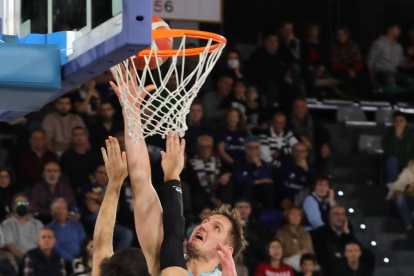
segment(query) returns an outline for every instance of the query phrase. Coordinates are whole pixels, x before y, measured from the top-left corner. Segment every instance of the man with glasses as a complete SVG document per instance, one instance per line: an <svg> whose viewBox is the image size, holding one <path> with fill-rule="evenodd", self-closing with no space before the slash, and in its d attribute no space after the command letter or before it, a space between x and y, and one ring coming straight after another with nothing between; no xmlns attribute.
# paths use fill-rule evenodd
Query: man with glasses
<svg viewBox="0 0 414 276"><path fill-rule="evenodd" d="M30 212L30 207L28 197L24 194L20 193L13 196L12 203L12 209L14 213L14 216L5 220L2 224L5 242L5 248L9 250L16 258L17 260L21 260L26 252L37 247L37 239L40 231L43 227L42 222L33 218Z"/></svg>
<svg viewBox="0 0 414 276"><path fill-rule="evenodd" d="M192 190L194 201L194 203L199 205L197 209L198 209L207 204L212 204L216 207L220 207L224 201L228 203L232 202L232 194L228 187L231 174L229 173L223 172L220 158L213 156L213 138L207 135L203 135L198 138L198 153L194 158L189 161L189 167L190 183L192 183Z"/></svg>
<svg viewBox="0 0 414 276"><path fill-rule="evenodd" d="M253 202L258 202L268 208L273 208L274 204L273 199L273 181L268 171L264 165L264 161L261 160L259 155L260 147L260 138L257 136L250 136L245 139L245 149L246 157L240 160L235 160L233 168L233 179L235 183L235 193L236 197L244 197Z"/></svg>

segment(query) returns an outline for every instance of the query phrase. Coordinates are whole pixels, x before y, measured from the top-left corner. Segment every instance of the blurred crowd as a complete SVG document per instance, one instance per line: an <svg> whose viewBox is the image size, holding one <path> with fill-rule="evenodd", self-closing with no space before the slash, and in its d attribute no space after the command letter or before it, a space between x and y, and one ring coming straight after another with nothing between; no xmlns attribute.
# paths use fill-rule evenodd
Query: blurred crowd
<svg viewBox="0 0 414 276"><path fill-rule="evenodd" d="M330 45L322 43L320 29L317 23L307 23L303 39L296 38L293 22L284 22L276 32L267 34L248 60L242 60L239 51L227 48L212 73L207 79L190 108L187 120L188 129L184 137L187 141L185 169L181 175L187 235L216 208L228 202L239 211L245 223L246 249L236 260L239 276L348 275L373 275L375 260L373 253L361 245L355 236L344 207L336 204L333 181L328 174L331 152L330 135L317 116L309 111L306 97L345 99L355 101L373 97L409 98L414 85L414 25L407 35L408 39L402 45L398 41L401 31L398 24L389 24L381 37L374 41L367 56L363 56L359 47L346 27L335 30L335 41ZM104 73L63 96L41 110L10 124L1 123L0 130L4 136L0 154L0 275L60 275L91 276L93 246L92 234L108 181L100 150L108 136L116 137L125 151L122 111L115 94L108 84L113 79L111 73ZM383 137L386 158L386 177L390 187L390 198L396 198L400 213L408 229L412 228L414 170L412 132L406 128L406 119L403 113L395 113L394 124ZM128 179L123 183L113 240L115 250L138 245L134 227L131 186ZM152 166L152 182L157 191L163 186L160 151L165 149L165 141L157 135L146 139ZM185 59L183 74L189 75L199 62L197 56ZM177 86L174 73L167 84L167 89L174 90ZM371 94L373 87L377 92L376 96ZM14 142L7 142L11 134Z"/></svg>

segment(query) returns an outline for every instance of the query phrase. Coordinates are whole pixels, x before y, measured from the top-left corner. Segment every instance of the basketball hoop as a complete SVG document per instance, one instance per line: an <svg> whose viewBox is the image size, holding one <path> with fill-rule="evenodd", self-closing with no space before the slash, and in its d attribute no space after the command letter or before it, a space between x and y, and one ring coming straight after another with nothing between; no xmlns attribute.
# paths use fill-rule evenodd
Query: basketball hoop
<svg viewBox="0 0 414 276"><path fill-rule="evenodd" d="M217 34L201 31L172 29L170 30L152 30L153 40L150 48L142 51L124 62L113 67L112 71L119 88L121 101L128 126L128 132L134 143L139 144L139 139L158 134L165 138L170 130L182 137L187 129L186 118L192 103L220 56L227 42L225 38ZM154 40L167 37L181 38L179 49L169 50L159 50ZM187 56L199 56L198 63L194 70L186 77L184 77L184 64ZM186 38L207 39L207 45L202 47L186 49ZM171 66L162 73L159 58L170 57ZM136 73L137 69L134 60L139 57L145 59L145 66L142 72ZM176 83L176 87L166 87L172 75ZM157 66L152 71L149 66L151 59L155 59ZM148 84L154 85L154 89L148 90ZM190 81L194 81L194 85L187 87ZM176 68L181 60L181 69Z"/></svg>

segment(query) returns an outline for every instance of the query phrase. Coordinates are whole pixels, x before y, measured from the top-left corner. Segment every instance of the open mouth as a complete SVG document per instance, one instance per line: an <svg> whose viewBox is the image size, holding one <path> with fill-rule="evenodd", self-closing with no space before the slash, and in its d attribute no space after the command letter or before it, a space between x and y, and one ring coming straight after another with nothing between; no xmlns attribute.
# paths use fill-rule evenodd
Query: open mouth
<svg viewBox="0 0 414 276"><path fill-rule="evenodd" d="M203 237L200 233L196 233L194 238L198 240L203 241Z"/></svg>

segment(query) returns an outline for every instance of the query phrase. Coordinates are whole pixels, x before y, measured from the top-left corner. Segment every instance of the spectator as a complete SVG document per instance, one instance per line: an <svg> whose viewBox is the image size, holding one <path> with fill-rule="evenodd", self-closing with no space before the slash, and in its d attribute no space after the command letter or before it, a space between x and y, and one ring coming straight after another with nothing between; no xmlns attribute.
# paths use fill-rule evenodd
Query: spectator
<svg viewBox="0 0 414 276"><path fill-rule="evenodd" d="M345 208L341 206L335 206L330 210L329 219L329 223L326 224L317 229L314 236L314 242L317 259L322 268L327 272L332 273L332 264L337 260L343 256L345 245L349 242L356 240L351 226L347 220Z"/></svg>
<svg viewBox="0 0 414 276"><path fill-rule="evenodd" d="M0 275L15 276L17 276L18 271L18 267L15 259L13 255L8 251L2 248L3 236L4 235L0 235ZM1 232L1 227L0 230Z"/></svg>
<svg viewBox="0 0 414 276"><path fill-rule="evenodd" d="M400 215L407 230L412 230L413 228L412 215L414 211L414 160L411 160L406 168L402 172L399 176L397 180L393 185L391 189L395 194L397 206Z"/></svg>
<svg viewBox="0 0 414 276"><path fill-rule="evenodd" d="M226 109L231 107L240 109L241 113L245 115L246 111L246 97L247 85L245 81L241 79L235 81L234 88L232 94L229 95L224 102L223 105Z"/></svg>
<svg viewBox="0 0 414 276"><path fill-rule="evenodd" d="M263 162L259 156L259 137L255 136L248 136L245 141L245 147L246 157L237 159L233 167L233 177L235 184L235 190L236 196L240 196L248 198L251 202L259 202L268 208L273 208L274 205L273 200L273 181L265 167L263 166Z"/></svg>
<svg viewBox="0 0 414 276"><path fill-rule="evenodd" d="M225 113L225 108L223 107L223 103L230 94L232 90L234 81L229 75L223 75L219 77L217 85L217 91L210 92L203 96L203 106L205 117L208 123L212 124L216 126Z"/></svg>
<svg viewBox="0 0 414 276"><path fill-rule="evenodd" d="M72 148L71 148L64 152L61 158L61 162L62 170L65 175L69 177L71 183L71 187L76 191L81 185L90 181L90 176L94 171L99 162L98 156L94 152L90 151L87 130L82 127L75 127L72 132Z"/></svg>
<svg viewBox="0 0 414 276"><path fill-rule="evenodd" d="M100 95L96 87L96 79L91 79L83 84L79 90L72 95L73 103L74 103L74 107L77 113L84 114L88 116L96 115L100 107L101 100Z"/></svg>
<svg viewBox="0 0 414 276"><path fill-rule="evenodd" d="M266 248L266 261L259 264L254 275L257 276L279 275L288 276L294 276L293 268L288 265L283 263L283 250L282 243L276 239L269 243L269 244Z"/></svg>
<svg viewBox="0 0 414 276"><path fill-rule="evenodd" d="M72 263L77 255L78 256L81 249L80 245L85 238L86 234L84 228L78 221L70 220L68 210L68 204L64 198L56 198L51 205L53 221L47 225L53 230L55 234L56 242L54 246L54 250L61 255L63 259L67 262Z"/></svg>
<svg viewBox="0 0 414 276"><path fill-rule="evenodd" d="M261 159L268 163L276 164L284 156L292 154L292 148L298 141L294 135L292 131L286 128L286 115L282 112L276 112L273 116L272 120L272 124L267 130L262 132L260 136L260 155Z"/></svg>
<svg viewBox="0 0 414 276"><path fill-rule="evenodd" d="M246 98L246 109L245 113L247 120L247 125L246 130L250 131L254 133L258 130L263 130L267 128L267 124L263 121L268 118L266 118L267 113L265 107L260 98L259 91L258 92L259 87L253 84L247 85Z"/></svg>
<svg viewBox="0 0 414 276"><path fill-rule="evenodd" d="M203 117L203 107L201 103L196 101L191 105L189 115L187 121L188 129L185 134L186 146L186 152L188 157L191 158L197 153L197 142L200 136L205 135L211 135L211 130L208 125L204 122Z"/></svg>
<svg viewBox="0 0 414 276"><path fill-rule="evenodd" d="M191 188L193 196L193 201L203 206L211 204L218 208L225 202L232 202L232 195L231 186L229 182L231 174L222 170L220 158L213 156L213 138L210 136L204 135L199 137L198 142L198 153L194 158L190 160L188 166L190 178L188 183L191 183Z"/></svg>
<svg viewBox="0 0 414 276"><path fill-rule="evenodd" d="M294 32L294 26L292 22L286 21L281 25L280 32L280 55L283 62L288 65L291 72L292 78L295 83L299 83L301 79L301 69L300 65L301 53L301 48L300 39L296 38Z"/></svg>
<svg viewBox="0 0 414 276"><path fill-rule="evenodd" d="M73 264L73 268L74 276L92 276L93 254L94 242L91 238L87 237L83 241L81 245L81 249L78 258L74 259Z"/></svg>
<svg viewBox="0 0 414 276"><path fill-rule="evenodd" d="M187 240L189 239L191 235L195 228L199 225L205 220L211 216L212 210L209 206L205 206L205 207L200 208L200 212L198 212L197 217L198 215L199 222L195 224L194 223L187 228L186 233Z"/></svg>
<svg viewBox="0 0 414 276"><path fill-rule="evenodd" d="M56 100L55 107L56 111L53 113L46 116L42 124L42 128L45 132L46 136L46 145L47 149L55 153L59 156L66 150L70 147L72 132L73 128L79 126L85 128L85 124L79 115L70 113L72 107L70 99L68 95L65 95Z"/></svg>
<svg viewBox="0 0 414 276"><path fill-rule="evenodd" d="M355 242L349 242L345 248L345 258L347 259L339 263L334 266L334 276L374 276L373 270L370 266L365 264L366 263L361 262L361 255L362 253L359 244Z"/></svg>
<svg viewBox="0 0 414 276"><path fill-rule="evenodd" d="M54 199L59 198L64 198L68 204L69 210L74 210L76 207L76 201L75 196L71 188L66 184L59 182L61 171L59 165L55 162L51 162L45 165L44 174L44 181L37 183L34 187L32 191L31 202L31 212L42 214L46 222L50 222L51 216L51 204Z"/></svg>
<svg viewBox="0 0 414 276"><path fill-rule="evenodd" d="M217 67L218 74L221 75L226 74L230 76L235 80L244 78L243 69L243 64L241 60L240 55L238 51L234 49L229 49L231 50L226 51L223 55L220 62Z"/></svg>
<svg viewBox="0 0 414 276"><path fill-rule="evenodd" d="M396 181L401 170L407 166L408 162L414 155L414 136L413 132L407 125L407 121L404 113L397 111L393 114L393 126L387 129L382 138L382 146L384 151L384 155L386 159L386 168L385 170L387 183L392 183Z"/></svg>
<svg viewBox="0 0 414 276"><path fill-rule="evenodd" d="M100 105L98 111L98 120L90 126L90 139L92 146L92 150L97 153L101 153L101 147L105 147L105 140L110 136L116 136L117 132L122 131L123 127L119 125L114 122L115 109L113 107L111 102L107 101L103 101Z"/></svg>
<svg viewBox="0 0 414 276"><path fill-rule="evenodd" d="M385 35L377 39L372 45L367 58L367 64L372 84L384 86L391 84L395 84L402 87L412 87L412 80L405 75L398 72L400 68L405 68L409 67L408 60L404 58L404 52L402 47L397 40L402 32L398 23L392 23L387 25Z"/></svg>
<svg viewBox="0 0 414 276"><path fill-rule="evenodd" d="M296 143L293 147L293 155L283 158L277 171L275 174L275 179L278 192L277 197L281 203L282 209L285 209L292 205L295 200L297 195L302 191L307 190L315 172L314 168L308 164L307 158L308 156L308 151L304 143Z"/></svg>
<svg viewBox="0 0 414 276"><path fill-rule="evenodd" d="M79 201L80 205L81 215L86 226L84 226L93 231L92 229L95 223L101 206L108 181L108 177L106 171L105 165L99 165L96 169L95 174L95 178L91 182L84 185L80 191ZM133 237L132 231L126 227L116 224L114 230L114 251L128 247L131 245Z"/></svg>
<svg viewBox="0 0 414 276"><path fill-rule="evenodd" d="M407 62L408 62L408 69L405 69L406 73L412 78L414 77L414 24L411 24L410 28L408 32L408 36L404 44L403 44Z"/></svg>
<svg viewBox="0 0 414 276"><path fill-rule="evenodd" d="M53 250L56 240L53 230L48 227L43 227L40 231L38 239L38 247L29 251L24 257L24 261L23 276L43 276L47 275L66 276L66 272L64 259L57 252Z"/></svg>
<svg viewBox="0 0 414 276"><path fill-rule="evenodd" d="M27 150L22 151L19 157L19 161L20 173L25 184L27 184L31 186L38 182L42 180L42 175L45 165L50 162L57 162L58 158L54 152L50 151L46 148L45 131L41 129L37 129L31 132L29 142L30 146Z"/></svg>
<svg viewBox="0 0 414 276"><path fill-rule="evenodd" d="M314 251L311 237L309 233L303 229L302 224L304 216L302 208L298 207L293 207L285 210L283 217L284 227L276 233L276 238L281 241L284 252L284 263L289 264L296 271L300 271L300 260L302 256L307 253L311 253L314 254Z"/></svg>
<svg viewBox="0 0 414 276"><path fill-rule="evenodd" d="M340 79L344 80L353 79L357 78L357 74L363 70L363 64L361 60L361 55L359 46L354 42L350 36L349 28L343 26L336 29L336 39L332 49L332 69L334 76Z"/></svg>
<svg viewBox="0 0 414 276"><path fill-rule="evenodd" d="M290 98L290 95L298 96L298 88L293 83L291 72L281 60L280 55L278 51L279 47L279 37L275 34L269 34L264 37L263 45L253 52L249 62L249 77L254 83L258 84L260 88L265 93L269 105L271 106L279 100L287 100L284 98Z"/></svg>
<svg viewBox="0 0 414 276"><path fill-rule="evenodd" d="M304 228L307 231L314 230L324 225L329 225L329 216L331 208L335 205L334 196L334 192L332 188L332 181L330 177L324 174L320 174L313 179L310 189L311 194L307 196L304 202L303 207L305 213L308 221L310 225Z"/></svg>
<svg viewBox="0 0 414 276"><path fill-rule="evenodd" d="M296 276L321 276L321 274L317 271L315 271L316 265L317 264L315 255L308 253L307 253L301 256L300 263L301 272L297 273Z"/></svg>
<svg viewBox="0 0 414 276"><path fill-rule="evenodd" d="M11 215L10 204L10 200L15 193L18 192L19 188L15 185L17 184L12 182L13 178L13 176L12 172L10 168L0 168L0 223Z"/></svg>
<svg viewBox="0 0 414 276"><path fill-rule="evenodd" d="M5 242L5 248L9 250L16 258L17 260L21 260L25 253L37 246L36 242L41 228L42 230L43 224L38 220L31 217L29 202L27 196L21 193L13 195L12 202L12 209L15 215L5 220L2 224Z"/></svg>
<svg viewBox="0 0 414 276"><path fill-rule="evenodd" d="M243 115L239 109L235 108L229 108L224 116L224 127L217 131L216 137L217 149L219 154L222 160L228 165L232 165L236 160L241 160L244 156L244 140L249 134L244 130L245 122Z"/></svg>
<svg viewBox="0 0 414 276"><path fill-rule="evenodd" d="M301 142L305 144L310 154L309 157L310 164L316 165L319 171L324 171L326 168L330 154L330 146L329 148L330 137L329 133L323 125L309 114L307 104L305 99L295 99L293 106L293 110L291 118L291 126L294 134L298 137Z"/></svg>
<svg viewBox="0 0 414 276"><path fill-rule="evenodd" d="M266 244L265 238L266 234L260 224L251 216L252 210L251 206L251 202L246 199L241 198L236 201L234 205L236 210L239 212L242 219L245 223L243 228L247 244L243 253L243 259L245 264L248 269L250 276L254 275L256 269L263 257L263 248L265 248Z"/></svg>
<svg viewBox="0 0 414 276"><path fill-rule="evenodd" d="M340 80L332 78L328 70L329 66L328 57L325 53L328 53L327 49L324 46L319 40L320 30L319 24L315 23L310 23L306 25L305 32L305 38L301 44L301 56L303 72L306 79L309 87L315 87L328 86L332 88L335 93L341 93L337 87L340 82Z"/></svg>

